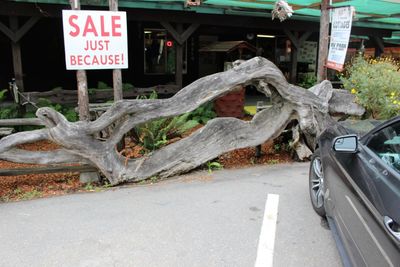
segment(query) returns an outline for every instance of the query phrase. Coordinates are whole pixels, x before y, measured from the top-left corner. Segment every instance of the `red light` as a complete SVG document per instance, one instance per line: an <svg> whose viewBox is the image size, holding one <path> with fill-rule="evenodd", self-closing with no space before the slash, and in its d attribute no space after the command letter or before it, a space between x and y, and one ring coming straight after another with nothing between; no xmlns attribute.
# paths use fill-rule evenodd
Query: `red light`
<svg viewBox="0 0 400 267"><path fill-rule="evenodd" d="M167 41L166 44L167 47L172 47L173 46L173 42L171 41Z"/></svg>

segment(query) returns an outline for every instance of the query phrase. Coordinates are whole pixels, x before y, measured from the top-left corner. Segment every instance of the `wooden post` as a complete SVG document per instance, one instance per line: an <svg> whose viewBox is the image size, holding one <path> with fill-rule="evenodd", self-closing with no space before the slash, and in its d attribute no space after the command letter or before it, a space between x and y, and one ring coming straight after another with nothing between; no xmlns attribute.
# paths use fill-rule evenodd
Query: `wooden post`
<svg viewBox="0 0 400 267"><path fill-rule="evenodd" d="M317 77L317 81L320 82L326 79L327 78L327 74L326 63L328 55L329 35L329 9L328 11L329 4L329 0L322 0L321 3L321 9L320 26L319 47L318 60Z"/></svg>
<svg viewBox="0 0 400 267"><path fill-rule="evenodd" d="M19 91L22 92L24 91L23 74L22 62L21 51L20 41L18 40L12 40L11 43L12 50L13 64L14 74L16 83ZM9 17L10 23L10 28L13 33L17 33L17 32L19 28L18 21L18 17L14 16Z"/></svg>
<svg viewBox="0 0 400 267"><path fill-rule="evenodd" d="M290 78L290 82L292 83L296 83L297 79L297 72L298 54L298 49L296 46L292 45L291 50L291 65Z"/></svg>
<svg viewBox="0 0 400 267"><path fill-rule="evenodd" d="M122 100L123 99L122 82L122 78L121 69L114 69L113 72L113 83L114 97L114 101ZM118 11L118 0L109 0L109 10L112 11Z"/></svg>
<svg viewBox="0 0 400 267"><path fill-rule="evenodd" d="M291 42L291 64L290 77L290 81L291 83L295 83L297 79L297 70L298 56L298 52L303 43L309 38L312 33L308 31L302 34L302 35L299 39L299 33L297 32L292 33L290 30L284 29L285 34L287 35Z"/></svg>
<svg viewBox="0 0 400 267"><path fill-rule="evenodd" d="M380 57L383 52L384 54L384 43L381 37L374 36L370 36L369 38L374 41L375 45L375 57Z"/></svg>
<svg viewBox="0 0 400 267"><path fill-rule="evenodd" d="M84 70L77 70L76 73L77 80L78 96L78 103L79 119L82 121L89 121L90 119L89 106L89 100L88 89L86 71ZM74 10L80 10L80 0L70 0L71 8Z"/></svg>
<svg viewBox="0 0 400 267"><path fill-rule="evenodd" d="M183 66L183 44L182 44L178 42L176 46L176 58L175 77L176 84L178 87L178 89L181 89L183 84L183 70L182 72ZM182 24L180 22L177 26L176 30L179 35L181 35L183 30Z"/></svg>
<svg viewBox="0 0 400 267"><path fill-rule="evenodd" d="M195 23L190 25L183 33L183 25L181 24L177 24L177 28L175 29L170 23L165 21L160 21L161 25L172 35L176 42L177 43L176 48L176 60L175 77L176 85L181 89L183 84L182 80L183 80L182 72L183 64L183 46L185 42L193 33L200 25Z"/></svg>

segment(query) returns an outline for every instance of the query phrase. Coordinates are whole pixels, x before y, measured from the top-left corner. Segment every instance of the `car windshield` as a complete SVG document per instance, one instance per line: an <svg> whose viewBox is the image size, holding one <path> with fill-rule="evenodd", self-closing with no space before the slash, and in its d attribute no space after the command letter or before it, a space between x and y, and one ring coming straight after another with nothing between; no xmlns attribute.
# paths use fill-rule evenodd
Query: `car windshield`
<svg viewBox="0 0 400 267"><path fill-rule="evenodd" d="M400 121L394 123L389 126L382 129L375 133L370 140L367 145L370 149L374 152L387 164L392 167L400 173Z"/></svg>

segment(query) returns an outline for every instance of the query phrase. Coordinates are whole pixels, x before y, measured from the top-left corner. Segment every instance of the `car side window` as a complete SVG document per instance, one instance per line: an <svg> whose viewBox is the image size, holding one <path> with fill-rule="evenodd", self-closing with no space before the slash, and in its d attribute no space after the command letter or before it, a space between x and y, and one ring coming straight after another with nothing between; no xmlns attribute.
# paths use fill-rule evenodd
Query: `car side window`
<svg viewBox="0 0 400 267"><path fill-rule="evenodd" d="M375 153L388 165L399 172L400 172L400 122L396 122L387 127L384 128L377 132L373 134L372 138L368 141L367 147L371 149Z"/></svg>

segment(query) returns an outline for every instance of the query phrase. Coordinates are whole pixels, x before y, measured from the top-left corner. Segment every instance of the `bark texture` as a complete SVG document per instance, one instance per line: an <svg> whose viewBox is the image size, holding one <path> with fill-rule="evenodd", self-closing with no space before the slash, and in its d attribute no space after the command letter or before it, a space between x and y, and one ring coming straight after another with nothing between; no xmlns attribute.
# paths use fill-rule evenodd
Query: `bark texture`
<svg viewBox="0 0 400 267"><path fill-rule="evenodd" d="M15 162L48 163L68 163L77 162L89 164L98 168L113 185L126 181L141 180L156 175L165 177L188 171L214 158L223 153L234 149L258 145L281 134L289 122L297 121L296 140L297 147L302 150L302 157L307 157L314 148L317 136L329 125L335 122L328 112L362 115L363 109L353 103L349 93L334 90L329 81L325 81L308 90L288 83L279 69L271 62L261 57L257 57L242 63L227 71L204 77L185 87L172 97L167 99L139 100L122 100L115 103L95 121L68 122L63 115L50 108L39 108L36 115L47 128L40 130L13 134L0 140L0 158ZM126 159L118 154L115 147L127 132L137 125L154 119L174 116L194 110L199 106L231 91L238 85L249 85L254 84L258 90L271 97L273 106L256 114L252 121L248 122L233 118L217 118L210 121L203 127L188 137L160 149L140 159ZM27 152L16 149L15 145L46 139L61 145L63 149L53 152ZM95 135L110 125L115 126L112 135L105 141L96 140Z"/></svg>

